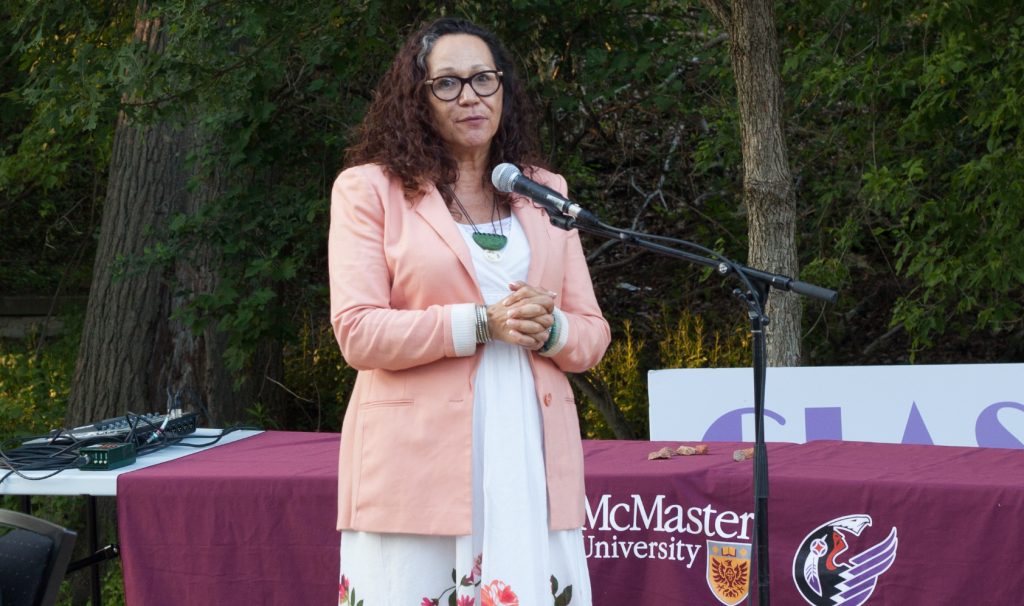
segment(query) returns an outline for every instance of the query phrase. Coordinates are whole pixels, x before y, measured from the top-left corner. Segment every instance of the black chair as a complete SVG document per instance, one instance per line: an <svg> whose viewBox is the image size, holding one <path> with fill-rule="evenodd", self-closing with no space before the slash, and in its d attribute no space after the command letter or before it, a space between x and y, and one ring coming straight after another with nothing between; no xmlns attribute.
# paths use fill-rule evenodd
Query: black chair
<svg viewBox="0 0 1024 606"><path fill-rule="evenodd" d="M56 602L60 586L70 561L76 537L75 533L60 526L33 516L0 508L0 606L51 606Z"/></svg>

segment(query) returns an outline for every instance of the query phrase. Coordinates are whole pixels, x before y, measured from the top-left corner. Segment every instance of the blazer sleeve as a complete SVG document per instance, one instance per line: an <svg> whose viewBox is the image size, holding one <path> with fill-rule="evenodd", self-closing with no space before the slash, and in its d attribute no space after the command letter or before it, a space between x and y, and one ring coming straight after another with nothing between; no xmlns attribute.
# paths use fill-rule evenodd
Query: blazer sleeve
<svg viewBox="0 0 1024 606"><path fill-rule="evenodd" d="M331 200L331 216L328 241L328 264L332 327L344 358L349 365L358 370L378 369L400 370L433 362L442 358L467 354L456 350L452 327L452 315L464 311L460 305L432 305L422 309L394 309L391 305L391 278L385 246L386 207L390 190L387 178L378 166L362 166L344 170L334 183Z"/></svg>
<svg viewBox="0 0 1024 606"><path fill-rule="evenodd" d="M564 372L583 372L595 366L601 359L610 342L610 327L603 315L597 302L578 231L574 229L567 233L565 252L565 268L561 288L556 299L557 308L568 323L564 344L547 356ZM567 197L566 180L560 175L552 175L552 188Z"/></svg>

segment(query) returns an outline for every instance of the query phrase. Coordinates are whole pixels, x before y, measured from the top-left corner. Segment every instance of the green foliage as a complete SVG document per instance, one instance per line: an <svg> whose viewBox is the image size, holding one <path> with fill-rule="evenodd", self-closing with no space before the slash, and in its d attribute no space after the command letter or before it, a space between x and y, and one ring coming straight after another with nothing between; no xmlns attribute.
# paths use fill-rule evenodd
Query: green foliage
<svg viewBox="0 0 1024 606"><path fill-rule="evenodd" d="M211 323L229 339L225 363L234 370L242 369L261 343L269 339L293 344L300 314L324 304L323 242L326 230L326 194L338 166L345 134L355 121L342 119L334 111L338 104L349 105L352 95L368 95L370 82L356 70L352 55L364 49L349 43L360 26L358 7L301 3L212 3L209 10L198 10L194 3L166 2L160 8L160 17L175 24L166 51L137 80L138 117L151 120L157 108L162 119L195 119L198 140L211 142L197 147L192 159L196 189L215 173L230 172L228 190L207 203L194 215L173 217L166 235L166 258L179 261L202 250L200 244L214 247L220 280L212 292L194 293L193 303L177 316L196 329ZM152 105L152 99L173 98L173 103Z"/></svg>
<svg viewBox="0 0 1024 606"><path fill-rule="evenodd" d="M647 408L646 383L641 360L645 344L643 340L635 340L631 321L627 320L623 322L621 334L614 339L601 362L590 372L607 386L609 394L615 404L622 412L631 426L638 428L647 428ZM584 421L582 429L586 438L602 438L606 439L614 437L601 415L596 409L590 407L581 412Z"/></svg>
<svg viewBox="0 0 1024 606"><path fill-rule="evenodd" d="M686 312L675 317L665 308L659 315L660 326L655 333L659 340L652 345L636 336L636 330L630 320L624 320L603 359L590 373L606 386L613 401L622 412L628 424L644 436L649 425L647 399L647 374L650 370L668 368L703 368L748 366L751 357L749 332L738 327L731 330L709 330L701 316ZM615 437L596 408L589 407L581 413L584 434L587 438L607 439Z"/></svg>
<svg viewBox="0 0 1024 606"><path fill-rule="evenodd" d="M739 327L730 332L714 331L709 334L702 316L683 312L674 327L666 323L659 332L663 337L658 346L660 368L725 368L749 366L751 355L750 332Z"/></svg>
<svg viewBox="0 0 1024 606"><path fill-rule="evenodd" d="M302 325L297 342L285 351L285 383L302 390L292 407L284 412L284 423L291 429L314 431L340 431L341 420L355 381L356 371L344 362L330 325L317 322L320 317L310 315Z"/></svg>
<svg viewBox="0 0 1024 606"><path fill-rule="evenodd" d="M68 334L56 341L48 343L43 348L39 335L23 341L0 339L0 440L19 435L35 435L42 434L62 424L75 364L79 329L75 328L76 321L72 319L66 323L71 327Z"/></svg>
<svg viewBox="0 0 1024 606"><path fill-rule="evenodd" d="M0 9L0 73L4 86L0 99L0 227L0 294L48 294L62 287L78 291L88 287L94 241L93 233L98 223L118 100L109 83L110 72L116 62L116 48L131 29L131 11L125 19L120 2L76 1L40 2L13 0Z"/></svg>
<svg viewBox="0 0 1024 606"><path fill-rule="evenodd" d="M104 564L101 583L101 588L103 604L111 606L117 606L127 604L126 600L124 584L124 578L120 559L118 559Z"/></svg>
<svg viewBox="0 0 1024 606"><path fill-rule="evenodd" d="M1024 80L1024 52L1020 43L1024 14L1019 3L962 1L913 3L867 2L861 11L851 11L846 3L823 2L821 15L809 24L798 19L799 9L791 6L783 20L791 25L784 64L794 110L793 128L808 189L803 198L815 218L808 231L818 242L810 269L828 285L856 288L857 279L895 281L899 292L888 321L908 331L911 354L927 351L937 340L977 331L1006 334L1021 330L1024 237L1017 226L1024 220L1022 193L1024 104L1014 83Z"/></svg>
<svg viewBox="0 0 1024 606"><path fill-rule="evenodd" d="M80 312L61 317L64 332L60 338L47 340L37 333L24 340L0 339L0 443L23 436L41 435L64 424L64 416L81 332L82 316ZM32 514L71 528L80 528L83 500L72 497L32 497ZM104 596L109 604L124 604L123 582L119 563L105 564L103 580ZM3 495L0 499L0 508L21 510L21 496ZM60 604L70 604L68 583L64 582Z"/></svg>
<svg viewBox="0 0 1024 606"><path fill-rule="evenodd" d="M661 234L674 233L684 227L708 233L701 206L719 202L732 187L738 156L736 141L718 135L721 131L731 136L738 131L729 79L721 77L728 64L727 47L722 44L708 15L694 2L644 2L624 0L616 2L523 2L510 22L497 24L500 34L518 49L541 106L542 128L552 164L567 175L575 196L586 201L609 223L642 226ZM561 31L558 43L552 45L546 32Z"/></svg>

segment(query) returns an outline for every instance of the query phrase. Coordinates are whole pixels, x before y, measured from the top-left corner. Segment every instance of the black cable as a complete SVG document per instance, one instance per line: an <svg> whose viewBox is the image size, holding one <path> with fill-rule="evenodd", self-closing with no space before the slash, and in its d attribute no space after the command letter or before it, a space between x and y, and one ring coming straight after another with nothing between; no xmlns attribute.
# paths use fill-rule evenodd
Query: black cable
<svg viewBox="0 0 1024 606"><path fill-rule="evenodd" d="M149 417L128 411L122 419L127 432L108 428L115 424L120 425L122 417L116 417L78 428L79 434L90 433L89 428L101 434L85 437L76 437L75 431L64 428L53 431L46 435L9 438L0 443L0 469L9 469L7 473L0 477L0 484L13 474L28 480L42 480L53 476L67 469L78 468L88 463L90 458L79 454L80 449L97 444L122 443L133 443L136 447L136 457L151 453L173 445L200 447L216 444L225 435L242 427L236 427L225 430L206 444L184 444L180 441L195 430L194 419L199 416L194 413L186 413L187 425L168 428L159 426ZM23 471L53 471L47 475L36 477L24 475ZM188 430L189 434L178 434L183 430ZM169 420L168 415L161 415L162 419Z"/></svg>
<svg viewBox="0 0 1024 606"><path fill-rule="evenodd" d="M195 439L195 436L182 436L174 439L179 443L173 444L184 447L201 448L214 445L227 435L233 432L246 430L253 431L262 431L262 428L250 426L238 425L223 429L219 435L211 436L212 440L206 443L200 444L184 443L180 443L181 440L187 439Z"/></svg>
<svg viewBox="0 0 1024 606"><path fill-rule="evenodd" d="M76 446L72 446L45 444L29 444L10 450L6 447L8 440L0 448L0 468L5 468L10 470L0 478L0 484L13 474L27 480L40 480L49 478L67 469L76 468L86 463L89 459L75 452ZM26 471L51 471L53 472L42 476L28 476L22 473Z"/></svg>

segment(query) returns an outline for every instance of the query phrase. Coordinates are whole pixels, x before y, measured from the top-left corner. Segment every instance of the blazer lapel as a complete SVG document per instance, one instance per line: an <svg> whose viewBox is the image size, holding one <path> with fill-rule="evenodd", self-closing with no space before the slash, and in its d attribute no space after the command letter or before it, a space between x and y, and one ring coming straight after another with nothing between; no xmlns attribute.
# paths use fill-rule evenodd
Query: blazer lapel
<svg viewBox="0 0 1024 606"><path fill-rule="evenodd" d="M413 206L415 211L423 218L454 253L474 283L478 284L470 252L443 199L435 187ZM544 211L525 199L519 198L512 206L512 210L522 227L530 247L531 254L527 282L533 285L539 285L544 274L550 245L548 229L548 216Z"/></svg>
<svg viewBox="0 0 1024 606"><path fill-rule="evenodd" d="M436 188L432 188L426 195L414 205L415 211L427 222L454 253L474 283L478 284L470 252L465 241L442 198Z"/></svg>
<svg viewBox="0 0 1024 606"><path fill-rule="evenodd" d="M549 221L546 212L521 197L517 202L512 205L512 211L516 216L525 234L530 247L530 265L528 270L527 283L539 287L546 266L548 253L551 250L547 226Z"/></svg>

